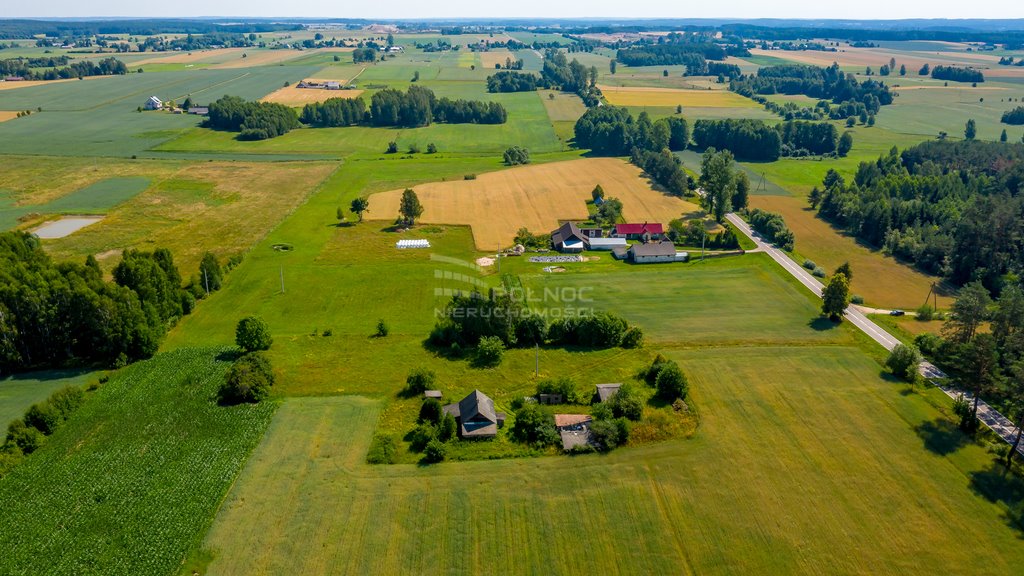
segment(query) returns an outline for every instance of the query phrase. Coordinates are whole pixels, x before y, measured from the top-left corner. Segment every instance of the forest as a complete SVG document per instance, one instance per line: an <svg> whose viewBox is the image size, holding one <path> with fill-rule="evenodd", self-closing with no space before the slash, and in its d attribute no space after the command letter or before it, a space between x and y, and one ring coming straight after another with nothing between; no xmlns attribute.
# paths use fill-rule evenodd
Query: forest
<svg viewBox="0 0 1024 576"><path fill-rule="evenodd" d="M538 87L540 78L536 75L532 73L528 73L512 71L501 71L492 75L487 78L487 88L488 92L495 93L520 92L535 91Z"/></svg>
<svg viewBox="0 0 1024 576"><path fill-rule="evenodd" d="M249 102L237 96L225 96L209 104L209 116L205 123L207 127L219 130L238 132L240 140L262 140L282 135L300 126L298 117L293 109L278 103L260 102Z"/></svg>
<svg viewBox="0 0 1024 576"><path fill-rule="evenodd" d="M760 161L774 161L780 157L782 150L782 137L779 131L760 120L742 119L710 120L700 119L693 124L693 139L698 149L712 148L730 150L739 160Z"/></svg>
<svg viewBox="0 0 1024 576"><path fill-rule="evenodd" d="M84 264L56 263L45 253L38 238L24 232L4 232L0 237L0 373L86 363L118 365L153 355L168 325L194 308L195 297L181 287L181 279L169 251L161 249L152 252L126 251L113 272L114 282L106 282L97 262L91 255Z"/></svg>
<svg viewBox="0 0 1024 576"><path fill-rule="evenodd" d="M1018 106L1011 110L1006 111L1002 114L1001 121L1003 123L1011 125L1024 125L1024 106Z"/></svg>
<svg viewBox="0 0 1024 576"><path fill-rule="evenodd" d="M371 117L370 122L375 126L395 126L410 127L427 126L433 122L450 123L501 124L507 122L507 110L497 102L470 101L461 99L437 98L432 90L419 86L411 86L404 92L391 88L382 90L372 95L370 107Z"/></svg>
<svg viewBox="0 0 1024 576"><path fill-rule="evenodd" d="M865 242L931 273L943 275L959 286L978 279L990 290L998 292L1008 277L1021 273L1024 266L1024 202L1020 193L1024 185L1024 145L966 140L961 142L938 141L926 142L900 152L895 148L875 161L860 163L853 182L848 183L833 170L826 174L822 188L812 190L810 200L821 216L836 226L848 231Z"/></svg>
<svg viewBox="0 0 1024 576"><path fill-rule="evenodd" d="M868 79L858 82L854 75L842 72L837 63L825 68L814 66L794 64L764 67L758 70L757 74L735 79L730 82L730 90L747 97L780 93L790 95L801 94L814 98L827 99L836 104L843 104L849 102L857 102L864 105L868 114L876 114L882 106L892 104L893 98L888 87L883 83Z"/></svg>
<svg viewBox="0 0 1024 576"><path fill-rule="evenodd" d="M953 66L936 65L931 70L931 76L933 79L963 82L979 83L985 81L983 73L979 70Z"/></svg>
<svg viewBox="0 0 1024 576"><path fill-rule="evenodd" d="M716 60L720 61L726 59L726 50L721 45L709 43L672 43L668 44L638 45L617 50L616 61L629 66L674 65L687 65L706 66L705 60Z"/></svg>
<svg viewBox="0 0 1024 576"><path fill-rule="evenodd" d="M338 127L358 125L365 121L367 113L366 102L361 98L331 98L322 102L305 104L299 119L305 124L320 127Z"/></svg>

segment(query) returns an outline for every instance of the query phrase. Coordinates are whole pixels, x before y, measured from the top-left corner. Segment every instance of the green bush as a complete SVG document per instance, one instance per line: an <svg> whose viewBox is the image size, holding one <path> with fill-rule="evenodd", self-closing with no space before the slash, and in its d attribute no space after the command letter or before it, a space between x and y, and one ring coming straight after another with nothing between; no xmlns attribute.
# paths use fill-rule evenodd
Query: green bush
<svg viewBox="0 0 1024 576"><path fill-rule="evenodd" d="M685 399L688 391L688 382L686 377L676 363L672 362L664 367L659 373L656 379L656 386L659 395L665 400L670 402L681 398Z"/></svg>
<svg viewBox="0 0 1024 576"><path fill-rule="evenodd" d="M409 439L412 450L416 452L422 452L430 442L437 438L437 430L434 425L427 423L422 423L415 428L409 435Z"/></svg>
<svg viewBox="0 0 1024 576"><path fill-rule="evenodd" d="M934 318L935 314L935 309L929 304L925 303L917 309L916 314L916 318L921 321L930 321Z"/></svg>
<svg viewBox="0 0 1024 576"><path fill-rule="evenodd" d="M35 427L29 426L21 419L16 419L9 424L7 431L5 446L5 452L11 452L10 447L14 447L23 454L30 454L40 447L45 441L45 435Z"/></svg>
<svg viewBox="0 0 1024 576"><path fill-rule="evenodd" d="M594 421L591 425L590 429L591 441L598 446L598 450L608 451L626 443L629 436L629 427L628 423L625 419L619 418L618 419Z"/></svg>
<svg viewBox="0 0 1024 576"><path fill-rule="evenodd" d="M561 395L565 404L576 404L581 403L581 399L574 382L570 378L564 377L559 379L549 379L538 382L537 387L537 394L550 394Z"/></svg>
<svg viewBox="0 0 1024 576"><path fill-rule="evenodd" d="M58 427L62 420L60 412L46 401L34 404L26 411L24 418L24 422L26 426L33 428L45 435L50 435Z"/></svg>
<svg viewBox="0 0 1024 576"><path fill-rule="evenodd" d="M443 412L440 402L433 398L428 398L423 403L420 410L418 420L419 423L424 423L437 424L441 421Z"/></svg>
<svg viewBox="0 0 1024 576"><path fill-rule="evenodd" d="M861 305L865 304L864 303L864 299L862 296L858 295L852 295L850 300L852 304Z"/></svg>
<svg viewBox="0 0 1024 576"><path fill-rule="evenodd" d="M518 442L540 446L547 446L556 444L559 440L559 436L555 427L553 417L535 404L530 403L523 406L515 415L515 420L511 430L511 437Z"/></svg>
<svg viewBox="0 0 1024 576"><path fill-rule="evenodd" d="M886 365L892 372L896 376L907 381L912 381L916 378L921 357L917 349L899 343L891 352L886 361Z"/></svg>
<svg viewBox="0 0 1024 576"><path fill-rule="evenodd" d="M625 349L631 349L643 347L643 342L644 336L642 330L636 326L632 326L623 334L620 346Z"/></svg>
<svg viewBox="0 0 1024 576"><path fill-rule="evenodd" d="M268 396L275 379L269 359L260 352L252 352L242 356L235 361L229 369L219 391L220 402L226 404L249 403L257 403L264 399Z"/></svg>
<svg viewBox="0 0 1024 576"><path fill-rule="evenodd" d="M387 324L384 319L379 319L376 327L376 331L375 336L380 338L388 336L389 332L389 328Z"/></svg>
<svg viewBox="0 0 1024 576"><path fill-rule="evenodd" d="M608 400L607 404L615 418L624 418L634 421L638 421L642 418L643 403L636 391L629 384L625 384L620 387L618 392Z"/></svg>
<svg viewBox="0 0 1024 576"><path fill-rule="evenodd" d="M268 350L272 344L272 340L267 323L260 316L249 316L239 321L236 327L236 344L241 348L247 352L253 352L263 350Z"/></svg>
<svg viewBox="0 0 1024 576"><path fill-rule="evenodd" d="M436 375L432 370L421 368L416 368L406 377L406 386L404 392L407 396L415 396L420 394L433 387L436 380Z"/></svg>
<svg viewBox="0 0 1024 576"><path fill-rule="evenodd" d="M367 462L371 464L390 464L395 462L398 450L397 444L395 440L391 435L375 435L367 455Z"/></svg>
<svg viewBox="0 0 1024 576"><path fill-rule="evenodd" d="M803 263L803 267L809 270L813 270L816 268L818 268L817 264L812 261L808 259L805 259Z"/></svg>
<svg viewBox="0 0 1024 576"><path fill-rule="evenodd" d="M943 339L936 335L928 333L923 333L915 337L914 344L917 349L926 356L933 357L939 352L944 343Z"/></svg>
<svg viewBox="0 0 1024 576"><path fill-rule="evenodd" d="M504 345L501 339L495 336L483 336L480 340L475 352L474 363L479 367L494 367L499 365L502 360L504 349Z"/></svg>
<svg viewBox="0 0 1024 576"><path fill-rule="evenodd" d="M424 461L428 463L437 463L443 461L446 456L447 446L437 438L428 442L424 449Z"/></svg>
<svg viewBox="0 0 1024 576"><path fill-rule="evenodd" d="M444 442L446 442L455 438L457 434L457 424L455 419L451 414L445 413L442 416L438 426L438 439Z"/></svg>

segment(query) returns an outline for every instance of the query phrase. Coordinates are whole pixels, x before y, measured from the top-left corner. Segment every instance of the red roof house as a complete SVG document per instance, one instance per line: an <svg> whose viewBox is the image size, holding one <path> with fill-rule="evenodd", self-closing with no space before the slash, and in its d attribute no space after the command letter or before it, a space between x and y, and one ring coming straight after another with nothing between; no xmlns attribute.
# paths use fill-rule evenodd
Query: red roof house
<svg viewBox="0 0 1024 576"><path fill-rule="evenodd" d="M630 239L642 239L646 234L651 239L659 239L664 233L663 225L660 223L646 223L615 224L615 235L619 237L624 237Z"/></svg>

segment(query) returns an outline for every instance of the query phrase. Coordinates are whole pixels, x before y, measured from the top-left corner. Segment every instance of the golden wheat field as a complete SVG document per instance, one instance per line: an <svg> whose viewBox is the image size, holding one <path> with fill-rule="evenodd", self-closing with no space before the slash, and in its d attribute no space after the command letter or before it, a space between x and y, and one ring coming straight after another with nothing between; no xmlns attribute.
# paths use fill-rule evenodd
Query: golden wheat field
<svg viewBox="0 0 1024 576"><path fill-rule="evenodd" d="M700 207L683 200L652 189L639 169L622 160L613 158L593 158L522 167L480 175L474 180L438 182L417 186L415 190L424 210L421 223L471 225L476 247L482 250L510 245L519 228L525 227L534 233L548 233L563 220L584 220L588 218L587 201L591 200L591 190L600 183L608 197L615 197L622 200L624 216L629 221L667 222L673 219L700 214ZM382 220L393 220L398 214L399 201L403 191L399 189L370 195L370 210L365 217Z"/></svg>
<svg viewBox="0 0 1024 576"><path fill-rule="evenodd" d="M599 85L607 101L614 105L623 106L650 106L671 107L679 105L686 107L718 107L761 108L759 104L735 93L722 90L694 90L648 87L619 87Z"/></svg>
<svg viewBox="0 0 1024 576"><path fill-rule="evenodd" d="M481 66L486 69L494 69L496 64L504 66L507 59L511 59L513 61L517 60L518 58L506 49L498 49L485 52L480 52L479 54L481 62Z"/></svg>
<svg viewBox="0 0 1024 576"><path fill-rule="evenodd" d="M320 102L333 98L343 98L347 99L359 97L364 90L331 90L308 88L299 88L293 85L276 90L260 99L261 101L279 103L288 106L301 106L309 103Z"/></svg>

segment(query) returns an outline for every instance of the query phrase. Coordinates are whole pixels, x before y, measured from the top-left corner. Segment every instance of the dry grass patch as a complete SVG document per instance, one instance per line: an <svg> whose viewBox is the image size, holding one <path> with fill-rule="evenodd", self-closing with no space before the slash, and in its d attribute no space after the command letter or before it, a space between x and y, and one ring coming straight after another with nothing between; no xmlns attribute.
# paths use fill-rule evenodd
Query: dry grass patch
<svg viewBox="0 0 1024 576"><path fill-rule="evenodd" d="M221 48L223 49L200 50L188 52L182 51L159 53L150 58L133 62L132 67L158 63L163 64L190 64L202 62L221 62L235 58L241 58L241 54L247 50L243 48Z"/></svg>
<svg viewBox="0 0 1024 576"><path fill-rule="evenodd" d="M309 55L317 51L279 50L269 50L257 51L250 49L246 52L245 49L239 49L246 56L244 57L240 54L220 63L210 66L211 69L227 69L246 68L274 64Z"/></svg>
<svg viewBox="0 0 1024 576"><path fill-rule="evenodd" d="M696 216L700 211L699 207L681 199L653 190L638 168L621 160L612 158L593 158L515 168L481 175L474 180L429 183L415 188L424 210L420 223L468 225L472 227L476 247L482 250L509 245L518 229L524 227L535 233L548 233L563 220L584 220L588 218L587 202L595 185L600 184L608 196L618 198L623 202L625 218L631 221L665 222L686 215ZM402 189L371 195L368 218L390 220L397 217Z"/></svg>
<svg viewBox="0 0 1024 576"><path fill-rule="evenodd" d="M295 107L310 103L321 102L333 98L343 98L347 99L359 97L364 90L332 90L308 88L300 88L293 85L276 90L259 100L265 102L273 102Z"/></svg>
<svg viewBox="0 0 1024 576"><path fill-rule="evenodd" d="M679 105L686 107L716 107L761 108L759 104L735 93L722 90L693 90L647 87L629 87L599 86L605 97L612 104L620 106L656 106L671 107Z"/></svg>
<svg viewBox="0 0 1024 576"><path fill-rule="evenodd" d="M853 238L839 233L826 222L815 215L802 199L782 196L753 195L750 199L751 207L781 213L796 238L796 249L802 257L807 257L830 272L846 261L850 261L854 274L851 292L862 296L868 305L889 308L914 309L922 303L929 292L931 284L941 279L927 275L856 242ZM953 300L947 296L939 296L939 306L947 308Z"/></svg>
<svg viewBox="0 0 1024 576"><path fill-rule="evenodd" d="M0 111L0 122L4 122L16 118L19 113L18 111Z"/></svg>
<svg viewBox="0 0 1024 576"><path fill-rule="evenodd" d="M586 112L586 108L581 99L575 94L549 90L542 90L537 92L541 98L551 121L556 122L562 121L575 122ZM550 97L554 94L554 98Z"/></svg>
<svg viewBox="0 0 1024 576"><path fill-rule="evenodd" d="M103 220L70 236L47 243L47 248L55 257L80 260L89 254L108 255L100 262L107 268L115 262L120 249L166 247L171 250L183 275L192 274L204 252L211 251L223 258L246 250L260 239L305 200L334 168L334 164L305 162L272 163L206 162L186 164L152 184L149 189L113 209Z"/></svg>
<svg viewBox="0 0 1024 576"><path fill-rule="evenodd" d="M496 64L504 66L508 59L514 61L518 59L513 53L506 49L498 49L479 53L481 64L482 67L486 69L494 69Z"/></svg>

